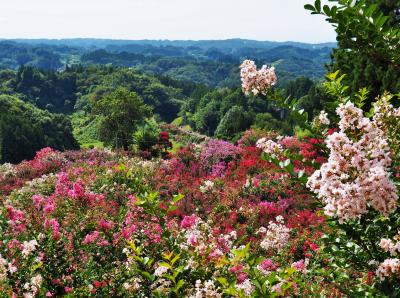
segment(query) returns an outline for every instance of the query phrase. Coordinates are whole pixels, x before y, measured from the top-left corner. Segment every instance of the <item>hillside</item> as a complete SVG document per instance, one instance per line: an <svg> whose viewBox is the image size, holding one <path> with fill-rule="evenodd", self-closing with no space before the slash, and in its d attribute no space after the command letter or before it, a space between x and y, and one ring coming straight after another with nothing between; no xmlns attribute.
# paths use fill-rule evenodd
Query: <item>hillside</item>
<svg viewBox="0 0 400 298"><path fill-rule="evenodd" d="M259 60L260 63L275 65L281 78L280 85L284 85L286 81L302 76L307 76L313 79L319 79L323 76L325 64L329 62L331 52L336 44L308 44L289 42L281 43L234 39L235 40L207 41L156 41L146 40L140 41L77 39L65 40L18 40L0 40L0 68L7 68L16 69L22 65L31 65L47 70L64 69L66 65L81 64L111 64L119 66L135 67L142 71L171 76L176 79L183 79L189 76L189 80L211 86L233 86L238 84L237 74L238 74L237 66L242 60L247 59Z"/></svg>

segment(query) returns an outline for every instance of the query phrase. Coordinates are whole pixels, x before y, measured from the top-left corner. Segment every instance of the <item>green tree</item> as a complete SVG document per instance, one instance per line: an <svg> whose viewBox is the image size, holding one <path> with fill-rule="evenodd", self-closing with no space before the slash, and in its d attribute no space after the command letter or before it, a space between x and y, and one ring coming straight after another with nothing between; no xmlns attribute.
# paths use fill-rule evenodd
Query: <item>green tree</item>
<svg viewBox="0 0 400 298"><path fill-rule="evenodd" d="M275 131L283 134L290 133L291 131L291 127L288 123L284 121L280 121L275 118L269 113L260 113L256 115L255 121L253 127L259 129L269 131Z"/></svg>
<svg viewBox="0 0 400 298"><path fill-rule="evenodd" d="M333 59L329 70L333 72L339 70L346 75L343 84L348 85L350 93L355 94L360 88L368 86L370 90L369 103L365 107L369 109L371 101L386 90L396 94L400 89L400 2L396 0L330 0L336 5L321 5L321 0L316 0L314 5L307 4L305 8L312 11L312 14L320 14L326 16L328 21L334 26L337 34L338 48L334 50L332 57Z"/></svg>
<svg viewBox="0 0 400 298"><path fill-rule="evenodd" d="M72 127L69 119L63 115L59 114L53 114L47 111L41 110L30 104L24 102L17 97L5 95L0 95L0 162L8 162L17 163L25 159L32 159L37 151L44 147L51 147L58 150L79 149L79 146L72 134Z"/></svg>
<svg viewBox="0 0 400 298"><path fill-rule="evenodd" d="M239 106L233 106L224 116L221 120L215 132L215 136L222 138L230 139L235 137L241 132L247 129L250 123L249 118L243 108Z"/></svg>
<svg viewBox="0 0 400 298"><path fill-rule="evenodd" d="M99 127L99 135L101 139L105 144L113 146L115 148L123 148L127 150L132 142L132 135L136 130L139 122L143 121L143 119L151 115L151 110L135 92L132 92L125 88L119 87L113 92L104 96L93 104L93 113L101 117Z"/></svg>

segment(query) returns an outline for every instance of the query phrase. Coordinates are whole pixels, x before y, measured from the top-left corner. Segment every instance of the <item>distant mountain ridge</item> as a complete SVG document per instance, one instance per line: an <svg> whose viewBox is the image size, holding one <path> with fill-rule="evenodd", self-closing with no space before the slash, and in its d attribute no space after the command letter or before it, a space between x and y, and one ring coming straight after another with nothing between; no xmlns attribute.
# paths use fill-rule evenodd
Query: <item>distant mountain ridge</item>
<svg viewBox="0 0 400 298"><path fill-rule="evenodd" d="M266 64L276 66L280 79L279 84L283 85L288 81L303 76L316 80L322 78L325 72L325 65L330 62L330 56L335 43L312 44L293 42L277 42L240 39L191 41L187 40L174 41L168 40L125 40L91 39L9 39L0 41L0 69L17 69L23 65L29 65L45 70L62 70L71 65L100 65L108 64L124 67L133 67L143 72L165 75L180 80L185 80L207 85L213 87L231 87L239 85L239 71L238 67L243 60L248 59L255 60L258 65Z"/></svg>
<svg viewBox="0 0 400 298"><path fill-rule="evenodd" d="M104 48L110 45L116 46L135 44L159 46L168 46L187 47L196 46L202 48L209 48L214 47L218 48L237 47L245 47L272 48L281 45L289 45L304 48L323 48L325 47L332 48L336 47L336 42L316 43L308 43L289 41L284 42L270 41L262 41L246 39L232 39L210 40L146 40L148 39L140 40L130 40L108 39L86 38L56 39L4 39L0 38L0 41L12 41L20 43L51 45L66 45L76 47L91 47Z"/></svg>

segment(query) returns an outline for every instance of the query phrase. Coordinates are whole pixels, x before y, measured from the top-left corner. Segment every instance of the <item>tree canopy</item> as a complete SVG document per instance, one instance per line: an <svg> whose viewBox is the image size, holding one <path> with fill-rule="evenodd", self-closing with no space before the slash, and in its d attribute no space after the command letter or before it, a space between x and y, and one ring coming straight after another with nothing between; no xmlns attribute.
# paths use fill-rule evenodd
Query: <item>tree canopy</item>
<svg viewBox="0 0 400 298"><path fill-rule="evenodd" d="M120 148L127 149L132 142L134 133L139 123L151 115L151 108L144 104L143 100L134 92L132 92L125 88L119 86L115 91L104 96L93 104L93 114L100 116L99 131L99 135L101 140L115 148Z"/></svg>

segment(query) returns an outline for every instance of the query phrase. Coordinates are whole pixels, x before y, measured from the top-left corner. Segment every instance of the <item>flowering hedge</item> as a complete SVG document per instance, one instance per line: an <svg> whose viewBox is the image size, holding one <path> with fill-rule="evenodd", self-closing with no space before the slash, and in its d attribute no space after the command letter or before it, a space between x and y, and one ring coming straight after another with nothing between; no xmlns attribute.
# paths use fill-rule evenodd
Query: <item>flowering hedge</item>
<svg viewBox="0 0 400 298"><path fill-rule="evenodd" d="M325 228L324 218L303 186L273 164L261 158L261 150L253 146L237 146L224 142L211 140L202 147L191 146L183 148L168 160L157 162L119 156L110 152L94 150L61 153L46 149L39 153L36 158L23 164L37 165L33 173L23 178L23 183L1 199L0 227L2 234L0 245L0 288L3 294L26 297L72 295L82 296L99 295L126 296L189 296L198 297L279 295L306 291L307 275L320 249L320 238ZM291 150L314 150L305 141L282 139L281 146ZM1 179L21 178L21 165L3 167ZM46 161L55 159L60 162L48 167Z"/></svg>

